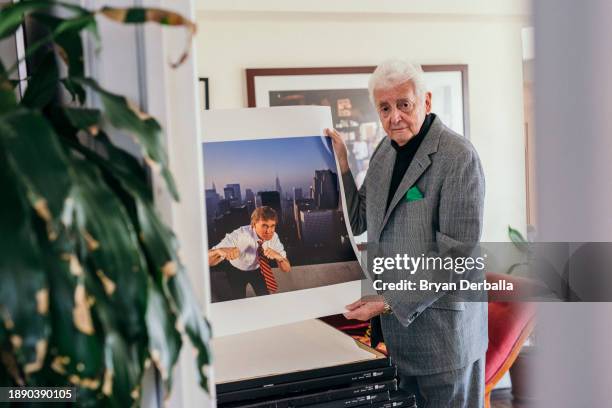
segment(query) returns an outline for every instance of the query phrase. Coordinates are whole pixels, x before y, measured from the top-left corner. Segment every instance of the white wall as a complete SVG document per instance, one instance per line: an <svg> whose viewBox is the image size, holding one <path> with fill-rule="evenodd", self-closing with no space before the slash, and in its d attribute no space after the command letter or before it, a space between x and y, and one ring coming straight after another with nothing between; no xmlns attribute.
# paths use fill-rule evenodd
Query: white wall
<svg viewBox="0 0 612 408"><path fill-rule="evenodd" d="M309 3L308 11L303 13L293 1L281 3L274 0L260 2L228 2L211 1L198 5L198 74L210 78L211 109L246 107L245 68L375 65L388 57L406 57L423 64L469 64L470 133L472 141L481 155L487 182L484 241L507 241L506 230L508 224L525 231L526 217L522 78L521 27L528 25L524 2L512 8L507 1L485 2L491 6L485 7L482 1L466 1L469 14L461 13L455 2L435 0L429 9L422 7L423 2L404 2L397 6L402 13L389 13L392 5L384 0L377 6L368 6L362 1L356 1L348 12L342 10L350 7L343 2ZM314 6L327 12L313 11ZM264 11L257 11L255 4Z"/></svg>
<svg viewBox="0 0 612 408"><path fill-rule="evenodd" d="M401 13L438 15L468 15L491 16L501 15L506 16L524 16L530 12L530 0L434 0L405 0L401 1L393 0L311 0L307 1L299 0L209 0L196 2L199 11L242 11L275 12L283 11L288 12L339 12L344 13L348 12L371 13Z"/></svg>

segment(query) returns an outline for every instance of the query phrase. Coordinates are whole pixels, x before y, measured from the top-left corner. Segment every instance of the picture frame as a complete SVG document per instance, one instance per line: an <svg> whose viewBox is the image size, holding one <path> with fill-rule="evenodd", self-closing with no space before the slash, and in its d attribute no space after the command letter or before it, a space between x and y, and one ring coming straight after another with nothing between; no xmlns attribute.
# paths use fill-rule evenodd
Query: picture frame
<svg viewBox="0 0 612 408"><path fill-rule="evenodd" d="M365 176L371 155L384 134L377 112L369 98L368 81L376 66L354 66L350 67L268 68L246 68L247 99L248 107L260 107L298 105L329 105L332 112L333 127L344 134L348 152L349 165L359 188ZM438 115L444 124L459 134L469 138L469 121L468 66L459 64L450 65L422 65L428 90L432 92L432 111Z"/></svg>
<svg viewBox="0 0 612 408"><path fill-rule="evenodd" d="M199 77L199 84L203 98L202 99L204 110L208 110L210 109L209 88L209 78L207 77Z"/></svg>
<svg viewBox="0 0 612 408"><path fill-rule="evenodd" d="M318 90L322 95L327 91L343 89L358 89L367 90L367 80L376 67L372 66L354 66L350 67L319 67L297 68L246 68L247 98L248 107L255 107L272 106L264 101L270 97L267 93L275 90L284 92L291 91ZM469 103L468 66L464 64L448 64L446 65L422 65L426 81L433 94L434 113L438 114L446 125L469 139ZM304 102L294 97L293 102ZM443 106L443 112L438 111L439 106ZM374 106L369 108L374 112Z"/></svg>

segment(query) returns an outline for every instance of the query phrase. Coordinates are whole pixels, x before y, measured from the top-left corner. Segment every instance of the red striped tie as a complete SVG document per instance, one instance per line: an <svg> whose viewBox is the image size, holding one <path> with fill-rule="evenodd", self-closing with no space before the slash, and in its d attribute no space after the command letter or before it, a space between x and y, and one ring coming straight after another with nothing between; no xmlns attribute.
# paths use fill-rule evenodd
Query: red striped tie
<svg viewBox="0 0 612 408"><path fill-rule="evenodd" d="M257 257L261 272L264 278L267 289L268 289L269 293L275 293L278 289L277 283L274 276L268 260L264 255L262 246L263 242L262 240L258 240Z"/></svg>

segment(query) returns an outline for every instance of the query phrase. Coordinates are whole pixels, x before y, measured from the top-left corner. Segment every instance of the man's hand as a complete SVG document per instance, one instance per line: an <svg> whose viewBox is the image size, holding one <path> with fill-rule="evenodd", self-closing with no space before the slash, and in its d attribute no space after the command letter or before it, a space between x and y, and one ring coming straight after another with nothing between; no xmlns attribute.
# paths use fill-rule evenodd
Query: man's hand
<svg viewBox="0 0 612 408"><path fill-rule="evenodd" d="M230 260L237 259L240 255L240 250L236 247L230 247L228 248L222 248L212 249L208 251L209 266L215 266L223 261L227 259Z"/></svg>
<svg viewBox="0 0 612 408"><path fill-rule="evenodd" d="M240 256L240 252L238 248L236 247L230 247L226 248L218 248L218 251L220 251L221 256L228 260L233 260L239 257Z"/></svg>
<svg viewBox="0 0 612 408"><path fill-rule="evenodd" d="M263 252L265 257L272 260L276 261L280 270L284 272L288 272L292 269L288 259L284 258L281 254L274 250L270 248L264 248Z"/></svg>
<svg viewBox="0 0 612 408"><path fill-rule="evenodd" d="M285 258L276 251L270 248L264 248L263 251L265 257L267 258L278 262L284 259Z"/></svg>
<svg viewBox="0 0 612 408"><path fill-rule="evenodd" d="M381 314L385 311L383 296L374 296L362 298L346 306L347 312L343 314L346 319L354 319L364 321L370 320L373 317Z"/></svg>
<svg viewBox="0 0 612 408"><path fill-rule="evenodd" d="M340 168L341 174L347 173L349 170L347 155L347 149L342 137L335 129L331 129L327 128L325 131L326 135L332 139L333 146Z"/></svg>

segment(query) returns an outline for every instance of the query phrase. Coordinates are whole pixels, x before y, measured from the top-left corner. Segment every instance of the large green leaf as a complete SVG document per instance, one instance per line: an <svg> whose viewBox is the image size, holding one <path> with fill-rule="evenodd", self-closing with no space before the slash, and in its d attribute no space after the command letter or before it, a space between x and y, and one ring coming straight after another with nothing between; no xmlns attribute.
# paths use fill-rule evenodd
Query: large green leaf
<svg viewBox="0 0 612 408"><path fill-rule="evenodd" d="M44 13L33 13L32 17L49 28L53 32L58 32L54 40L57 45L60 49L60 56L68 64L68 76L83 76L84 72L84 58L81 34L82 29L86 29L94 34L94 38L98 38L97 25L95 19L91 17L72 21L54 16Z"/></svg>
<svg viewBox="0 0 612 408"><path fill-rule="evenodd" d="M152 206L141 200L137 200L136 205L138 217L138 221L141 233L140 237L148 257L151 259L155 269L154 275L160 283L166 283L169 278L175 276L178 270L182 268L176 254L178 250L178 243L173 233L161 220Z"/></svg>
<svg viewBox="0 0 612 408"><path fill-rule="evenodd" d="M80 104L84 103L86 94L82 86L76 83L69 78L74 77L82 77L84 74L84 54L81 36L81 31L86 30L92 33L95 40L99 41L99 35L95 18L92 13L81 13L77 18L67 19L61 18L43 13L32 13L32 17L49 28L52 34L48 41L54 41L59 51L59 55L68 66L68 77L61 80L67 90L71 93L73 100L78 100Z"/></svg>
<svg viewBox="0 0 612 408"><path fill-rule="evenodd" d="M197 351L197 370L201 386L207 389L208 385L205 371L205 367L210 364L210 352L208 345L211 335L210 328L203 315L203 311L198 308L198 303L183 266L177 256L178 246L176 238L170 229L166 227L156 215L153 208L142 201L137 200L137 208L141 233L141 239L148 256L156 266L156 275L160 276L165 292L178 316L179 327L184 328L192 343Z"/></svg>
<svg viewBox="0 0 612 408"><path fill-rule="evenodd" d="M29 6L28 11L33 11L32 15L35 19L49 28L50 32L47 36L29 45L24 56L29 57L41 47L54 42L58 49L58 53L68 66L68 77L62 81L69 92L83 104L85 99L85 93L82 87L69 79L73 76L82 76L84 72L84 61L81 34L84 30L92 33L95 40L99 41L99 35L95 18L95 14L77 6L60 3L55 3L73 11L73 16L69 18L59 18L41 11L49 7L49 2L32 2L27 0L17 4L25 3ZM17 62L8 71L13 72L17 67ZM42 64L41 71L46 71L46 64ZM13 12L20 11L19 7L15 6ZM54 93L55 89L50 90L46 91ZM38 101L37 97L31 99Z"/></svg>
<svg viewBox="0 0 612 408"><path fill-rule="evenodd" d="M149 281L149 295L147 313L147 325L149 337L149 348L151 357L160 373L165 386L166 393L169 393L172 385L172 370L177 361L182 343L180 334L176 328L176 317L158 285L151 278Z"/></svg>
<svg viewBox="0 0 612 408"><path fill-rule="evenodd" d="M178 199L178 193L173 179L168 169L168 159L163 145L162 130L159 124L152 118L140 111L135 107L129 104L125 97L111 93L101 88L94 80L87 78L73 78L73 81L89 88L99 95L104 108L103 114L115 128L124 130L133 135L142 147L144 156L148 163L155 171L156 166L160 166L160 171L165 180L169 190L175 199Z"/></svg>
<svg viewBox="0 0 612 408"><path fill-rule="evenodd" d="M117 197L107 186L98 170L88 162L80 160L73 160L76 171L76 183L70 197L75 207L75 221L80 233L85 238L88 250L87 257L104 287L118 316L119 326L129 342L136 341L146 341L146 331L145 318L147 295L147 278L144 261L138 243L136 231L125 209Z"/></svg>
<svg viewBox="0 0 612 408"><path fill-rule="evenodd" d="M0 387L7 387L14 386L14 383L11 376L8 371L6 365L6 363L2 364L0 364ZM5 357L11 355L7 352L0 351L0 353L4 353Z"/></svg>
<svg viewBox="0 0 612 408"><path fill-rule="evenodd" d="M64 107L62 110L68 121L75 129L92 131L97 133L100 125L101 117L101 113L98 109L78 108Z"/></svg>
<svg viewBox="0 0 612 408"><path fill-rule="evenodd" d="M8 70L9 75L17 69L19 63L25 58L29 57L42 47L48 46L58 38L64 35L72 35L77 34L81 31L85 30L91 32L96 40L98 39L97 25L95 19L95 14L77 6L70 5L65 3L44 1L45 6L30 8L31 11L47 8L49 4L59 5L70 9L74 12L76 12L76 16L64 20L59 24L47 35L34 42L29 44L25 51L24 56L11 66ZM22 3L28 4L37 3L40 1L30 0L25 0L14 5L18 5Z"/></svg>
<svg viewBox="0 0 612 408"><path fill-rule="evenodd" d="M12 82L8 77L8 75L5 68L0 58L0 117L4 113L9 111L17 107L17 102L14 90L14 86Z"/></svg>
<svg viewBox="0 0 612 408"><path fill-rule="evenodd" d="M90 401L97 401L103 383L105 370L104 361L104 334L96 315L96 306L98 298L88 292L90 285L86 285L86 275L96 275L93 271L88 270L86 265L79 260L75 245L77 232L65 230L56 241L43 247L46 268L49 273L50 291L50 309L52 330L48 361L48 371L39 381L40 385L63 384L79 387L77 393L79 406L91 406ZM93 328L90 333L89 327Z"/></svg>
<svg viewBox="0 0 612 408"><path fill-rule="evenodd" d="M81 105L85 104L86 94L85 89L80 85L69 78L64 78L60 81L64 86L64 88L70 93L73 102L76 101Z"/></svg>
<svg viewBox="0 0 612 408"><path fill-rule="evenodd" d="M208 346L211 336L210 326L204 318L203 311L199 309L198 304L186 274L185 270L181 268L176 275L168 280L168 287L174 301L179 312L179 322L183 324L189 337L197 352L196 361L199 383L205 390L209 390L208 381L206 375L206 368L211 362L210 350Z"/></svg>
<svg viewBox="0 0 612 408"><path fill-rule="evenodd" d="M97 391L96 398L84 398L93 406L118 407L137 406L140 399L140 386L147 356L146 342L130 339L122 329L122 316L114 301L108 292L108 287L96 275L90 264L85 270L84 281L88 297L91 296L92 309L96 333L103 333L104 341L103 351L104 359L104 371L100 383L90 379L77 377L73 383L80 386L80 390ZM87 240L83 240L82 246L87 247Z"/></svg>
<svg viewBox="0 0 612 408"><path fill-rule="evenodd" d="M106 380L105 384L108 388L104 392L107 398L106 406L120 408L135 406L140 399L140 384L143 370L131 354L127 344L124 338L116 332L111 332L106 335L105 350Z"/></svg>
<svg viewBox="0 0 612 408"><path fill-rule="evenodd" d="M153 200L153 194L148 182L148 177L141 162L112 143L104 131L99 130L100 116L100 111L94 109L66 108L64 114L72 126L78 129L92 131L97 135L87 141L94 146L93 150L74 141L64 140L67 146L77 151L102 169L110 174L132 195L152 204ZM103 152L103 157L94 150L101 151Z"/></svg>
<svg viewBox="0 0 612 408"><path fill-rule="evenodd" d="M104 374L102 380L99 397L104 397L104 399L95 401L95 406L114 407L118 408L136 406L140 398L140 387L144 366L144 356L139 355L138 350L146 351L146 345L127 341L125 335L121 332L119 320L121 317L107 295L106 290L103 286L99 285L99 281L92 279L91 275L86 275L87 288L95 299L94 310L104 333Z"/></svg>
<svg viewBox="0 0 612 408"><path fill-rule="evenodd" d="M71 183L70 166L54 131L39 112L20 109L4 115L0 119L0 142L4 149L10 166L25 188L29 201L38 214L47 224L49 238L53 239L57 234L57 219L61 214Z"/></svg>
<svg viewBox="0 0 612 408"><path fill-rule="evenodd" d="M0 117L4 114L13 110L17 108L17 102L14 89L10 81L9 80L0 78Z"/></svg>
<svg viewBox="0 0 612 408"><path fill-rule="evenodd" d="M10 2L8 3L0 9L0 39L4 38L14 33L23 22L26 14L38 11L48 10L53 7L60 7L80 15L87 14L91 14L85 9L73 4L58 1L40 0L23 0L14 3Z"/></svg>
<svg viewBox="0 0 612 408"><path fill-rule="evenodd" d="M55 41L58 41L60 46L61 46L65 38L76 35L84 31L87 31L93 35L93 39L97 42L99 41L99 33L97 29L97 24L95 19L95 15L96 14L80 8L80 12L74 17L66 19L62 19L53 30L53 37Z"/></svg>
<svg viewBox="0 0 612 408"><path fill-rule="evenodd" d="M45 272L41 259L38 243L32 227L32 212L25 198L25 191L18 185L16 174L8 167L6 153L0 150L0 188L2 192L3 205L0 217L0 322L3 326L3 336L10 341L13 354L21 372L14 381L22 384L28 380L20 375L28 375L41 370L47 352L49 329L48 309L49 290Z"/></svg>
<svg viewBox="0 0 612 408"><path fill-rule="evenodd" d="M28 80L28 86L21 102L23 105L33 109L40 109L44 107L50 102L57 92L57 86L59 82L59 74L54 53L48 52L42 60L30 80Z"/></svg>
<svg viewBox="0 0 612 408"><path fill-rule="evenodd" d="M46 0L41 0L39 1L22 1L15 3L10 2L0 9L0 39L4 38L14 33L22 23L26 13L36 10L47 9L54 4Z"/></svg>

